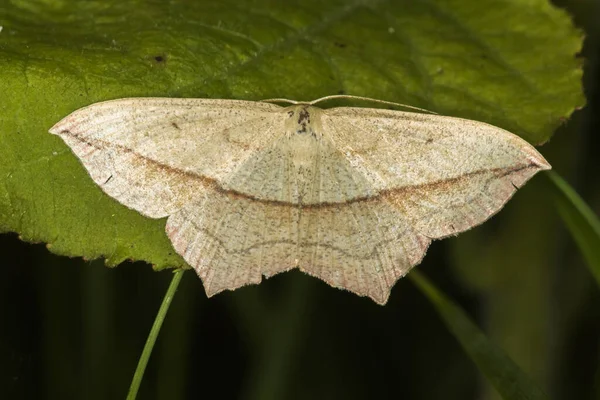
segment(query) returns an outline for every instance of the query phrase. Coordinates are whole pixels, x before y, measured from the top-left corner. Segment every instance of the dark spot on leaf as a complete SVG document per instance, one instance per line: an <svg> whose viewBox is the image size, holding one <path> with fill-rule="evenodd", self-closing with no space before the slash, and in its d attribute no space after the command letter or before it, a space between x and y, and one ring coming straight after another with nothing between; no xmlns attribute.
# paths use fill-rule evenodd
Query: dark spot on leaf
<svg viewBox="0 0 600 400"><path fill-rule="evenodd" d="M334 43L336 47L343 48L347 47L348 46L344 43L338 42L336 42Z"/></svg>
<svg viewBox="0 0 600 400"><path fill-rule="evenodd" d="M341 95L347 94L346 93L346 91L342 89L337 92L337 93Z"/></svg>
<svg viewBox="0 0 600 400"><path fill-rule="evenodd" d="M294 111L290 110L289 112L288 110L288 115L289 117L293 117L294 115Z"/></svg>
<svg viewBox="0 0 600 400"><path fill-rule="evenodd" d="M175 128L179 130L181 129L177 123L176 122L172 122L171 125Z"/></svg>
<svg viewBox="0 0 600 400"><path fill-rule="evenodd" d="M154 57L154 60L158 63L166 62L165 61L165 57L162 55L158 55Z"/></svg>
<svg viewBox="0 0 600 400"><path fill-rule="evenodd" d="M112 173L106 180L103 184L104 185L108 183L113 177Z"/></svg>
<svg viewBox="0 0 600 400"><path fill-rule="evenodd" d="M426 140L426 144L429 144L433 142L433 139L431 138L429 138Z"/></svg>

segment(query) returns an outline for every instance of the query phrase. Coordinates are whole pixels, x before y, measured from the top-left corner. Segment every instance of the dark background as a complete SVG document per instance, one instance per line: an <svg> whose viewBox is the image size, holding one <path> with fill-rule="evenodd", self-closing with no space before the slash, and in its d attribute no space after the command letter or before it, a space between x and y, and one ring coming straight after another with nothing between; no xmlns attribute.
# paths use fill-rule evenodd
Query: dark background
<svg viewBox="0 0 600 400"><path fill-rule="evenodd" d="M410 279L398 281L386 307L338 290L296 271L279 275L260 284L206 299L200 280L188 270L172 304L142 384L139 399L222 398L342 398L489 399L498 398ZM551 233L554 239L543 244L546 256L541 274L528 273L528 266L540 261L529 249L529 232L544 219L557 219L544 176L538 176L515 196L505 209L488 223L460 237L433 243L419 270L452 298L554 399L600 399L600 292L567 231L559 222ZM54 256L41 244L22 243L15 234L0 235L0 399L92 399L125 398L139 355L172 275L169 271L156 273L145 263L129 263L110 270L100 262ZM587 107L578 111L541 150L557 171L567 179L596 212L600 209L600 141L597 134L600 108L599 21L593 1L564 4L587 35L584 49ZM476 277L460 266L469 256L469 245L491 246L505 224L510 224L515 241L523 242L517 265L505 265L517 271L509 276L490 272ZM482 270L504 264L500 254L493 265L482 260L479 265ZM541 206L532 198L545 199L548 204ZM526 295L513 296L517 290Z"/></svg>

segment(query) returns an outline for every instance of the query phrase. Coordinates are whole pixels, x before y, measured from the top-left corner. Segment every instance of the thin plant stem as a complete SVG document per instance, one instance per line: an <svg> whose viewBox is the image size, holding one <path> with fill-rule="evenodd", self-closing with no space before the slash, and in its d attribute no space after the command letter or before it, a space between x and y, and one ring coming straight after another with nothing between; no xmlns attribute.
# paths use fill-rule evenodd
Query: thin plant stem
<svg viewBox="0 0 600 400"><path fill-rule="evenodd" d="M141 355L128 392L126 400L135 400L150 356L161 328L162 324L170 306L171 302L178 287L185 270L181 269L175 272L166 293L162 303L159 309Z"/></svg>

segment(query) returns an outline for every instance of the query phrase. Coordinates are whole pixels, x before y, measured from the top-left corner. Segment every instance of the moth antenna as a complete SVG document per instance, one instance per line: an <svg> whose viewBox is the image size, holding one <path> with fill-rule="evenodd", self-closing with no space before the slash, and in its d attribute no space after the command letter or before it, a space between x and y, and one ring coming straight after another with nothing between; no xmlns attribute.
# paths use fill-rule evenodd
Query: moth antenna
<svg viewBox="0 0 600 400"><path fill-rule="evenodd" d="M280 98L275 98L273 99L269 99L259 100L262 102L268 102L273 103L278 102L289 103L294 105L299 104L306 103L293 100L286 99Z"/></svg>
<svg viewBox="0 0 600 400"><path fill-rule="evenodd" d="M339 99L341 98L346 99L350 99L370 101L382 104L392 105L406 108L425 112L437 115L439 114L430 110L400 103L392 102L383 100L375 99L367 97L350 95L329 95L331 96L326 96L312 101L307 104L313 105L317 103L333 99Z"/></svg>

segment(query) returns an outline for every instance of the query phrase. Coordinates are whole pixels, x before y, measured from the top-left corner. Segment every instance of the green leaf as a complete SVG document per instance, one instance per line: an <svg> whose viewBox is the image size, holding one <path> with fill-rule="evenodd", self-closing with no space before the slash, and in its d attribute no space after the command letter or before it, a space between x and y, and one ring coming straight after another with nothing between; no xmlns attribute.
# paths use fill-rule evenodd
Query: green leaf
<svg viewBox="0 0 600 400"><path fill-rule="evenodd" d="M546 175L553 184L552 186L558 212L578 246L585 259L586 263L597 282L600 286L600 221L597 216L577 193L560 175L553 171L548 171Z"/></svg>
<svg viewBox="0 0 600 400"><path fill-rule="evenodd" d="M451 332L456 337L467 354L484 374L502 397L506 400L537 400L548 399L543 392L506 354L503 350L492 343L485 335L469 318L464 311L441 292L424 276L414 269L409 276L430 301Z"/></svg>
<svg viewBox="0 0 600 400"><path fill-rule="evenodd" d="M147 260L158 268L186 265L172 248L164 232L164 220L150 220L118 204L98 188L63 142L46 132L56 121L78 108L102 100L134 96L159 96L257 99L279 97L307 100L341 92L400 102L450 115L486 121L512 131L534 143L546 142L557 125L583 103L580 63L575 57L582 44L582 34L574 28L567 15L544 0L473 2L469 0L439 1L264 1L115 1L20 0L0 2L0 92L4 95L0 107L0 231L17 231L25 241L46 241L55 253L92 258L105 256L111 266L127 259Z"/></svg>

